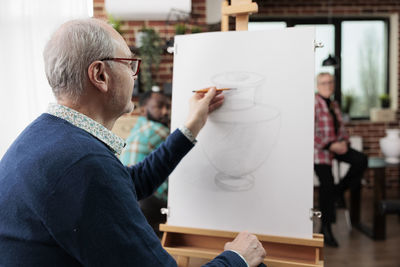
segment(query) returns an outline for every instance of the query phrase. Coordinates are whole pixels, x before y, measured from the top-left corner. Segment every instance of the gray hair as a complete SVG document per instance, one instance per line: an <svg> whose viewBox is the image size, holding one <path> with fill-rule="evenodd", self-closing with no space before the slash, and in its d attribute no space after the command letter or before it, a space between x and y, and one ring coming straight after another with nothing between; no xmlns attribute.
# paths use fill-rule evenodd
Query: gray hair
<svg viewBox="0 0 400 267"><path fill-rule="evenodd" d="M60 98L61 96L65 96L74 101L76 101L82 93L85 87L88 77L87 71L90 64L94 61L113 56L117 45L115 41L106 30L93 19L82 19L69 22L60 30L56 31L46 45L43 55L44 59L46 76L56 98Z"/></svg>

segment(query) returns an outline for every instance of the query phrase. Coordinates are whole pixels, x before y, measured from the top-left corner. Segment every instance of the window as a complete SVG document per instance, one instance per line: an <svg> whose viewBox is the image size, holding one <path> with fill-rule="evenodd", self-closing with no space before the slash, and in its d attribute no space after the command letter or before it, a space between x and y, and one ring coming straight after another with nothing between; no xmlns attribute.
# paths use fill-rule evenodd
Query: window
<svg viewBox="0 0 400 267"><path fill-rule="evenodd" d="M351 98L353 102L349 112L351 117L368 117L370 108L380 106L379 100L379 96L387 92L387 49L386 26L383 21L346 21L342 23L342 44L341 60L342 77L341 81L342 99L346 99Z"/></svg>
<svg viewBox="0 0 400 267"><path fill-rule="evenodd" d="M315 74L322 72L328 72L334 74L336 78L335 98L341 105L344 112L349 114L352 119L368 119L371 108L380 106L379 97L385 93L389 94L389 77L388 66L389 62L388 57L389 46L388 42L389 22L388 18L316 18L288 18L282 19L276 18L269 21L260 17L255 18L250 18L249 30L258 29L282 28L285 26L289 27L316 26L316 41L323 42L324 47L317 49L315 56ZM323 67L322 62L330 55L339 61L337 67Z"/></svg>

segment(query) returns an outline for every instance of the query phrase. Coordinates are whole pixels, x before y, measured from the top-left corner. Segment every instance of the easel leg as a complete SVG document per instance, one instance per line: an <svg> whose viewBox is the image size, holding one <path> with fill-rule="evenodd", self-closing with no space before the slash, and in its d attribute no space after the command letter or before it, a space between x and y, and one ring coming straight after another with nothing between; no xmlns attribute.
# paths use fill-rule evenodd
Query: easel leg
<svg viewBox="0 0 400 267"><path fill-rule="evenodd" d="M229 31L229 16L227 15L222 14L221 21L221 31ZM222 10L225 7L229 6L228 1L224 1L222 4Z"/></svg>
<svg viewBox="0 0 400 267"><path fill-rule="evenodd" d="M178 256L177 259L177 263L178 267L188 267L189 265L189 257L183 256Z"/></svg>
<svg viewBox="0 0 400 267"><path fill-rule="evenodd" d="M236 31L247 31L248 29L248 25L249 15L247 14L241 14L236 16Z"/></svg>

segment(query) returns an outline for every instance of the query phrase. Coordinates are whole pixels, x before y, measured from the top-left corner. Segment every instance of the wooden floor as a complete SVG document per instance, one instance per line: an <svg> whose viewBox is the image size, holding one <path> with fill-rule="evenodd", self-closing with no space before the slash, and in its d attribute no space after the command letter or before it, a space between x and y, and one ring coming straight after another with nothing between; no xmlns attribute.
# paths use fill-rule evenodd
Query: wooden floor
<svg viewBox="0 0 400 267"><path fill-rule="evenodd" d="M383 241L374 241L356 229L350 231L345 221L344 210L337 212L338 220L333 229L336 238L340 246L337 248L324 247L324 258L326 267L348 266L355 267L400 267L400 223L397 215L387 215L387 238Z"/></svg>
<svg viewBox="0 0 400 267"><path fill-rule="evenodd" d="M399 216L395 215L386 215L386 240L380 241L374 241L356 229L350 230L346 223L345 212L342 208L337 211L337 222L333 226L333 232L339 244L339 248L324 247L324 251L325 267L350 266L359 267L400 267L400 223ZM372 220L372 193L364 189L363 192L361 216L362 222L370 225ZM387 198L396 197L397 192L387 192ZM319 226L315 223L314 228L315 232L319 230Z"/></svg>
<svg viewBox="0 0 400 267"><path fill-rule="evenodd" d="M337 248L324 247L324 267L400 267L400 221L398 215L387 215L386 233L388 237L383 241L374 241L356 229L350 230L346 222L344 210L338 210L337 215L337 222L333 226L333 230L336 238L340 246ZM367 223L371 222L371 196L367 194L363 194L363 200L361 216L363 222ZM197 259L190 259L190 267L200 266L208 261ZM314 222L314 232L318 232L319 228L319 222Z"/></svg>

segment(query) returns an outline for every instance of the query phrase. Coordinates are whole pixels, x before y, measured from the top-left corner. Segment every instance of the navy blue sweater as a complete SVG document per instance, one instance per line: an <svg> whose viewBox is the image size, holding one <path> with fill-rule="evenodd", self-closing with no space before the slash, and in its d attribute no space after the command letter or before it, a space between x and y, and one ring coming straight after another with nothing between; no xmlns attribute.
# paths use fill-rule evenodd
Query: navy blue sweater
<svg viewBox="0 0 400 267"><path fill-rule="evenodd" d="M48 114L43 114L28 126L11 146L0 162L0 266L176 266L176 262L162 247L159 240L141 212L137 200L150 195L168 176L193 145L179 130L172 133L162 145L142 162L131 168L124 167L110 149L102 142L87 132L71 124L64 120ZM245 266L239 256L227 250L207 265L212 266Z"/></svg>

